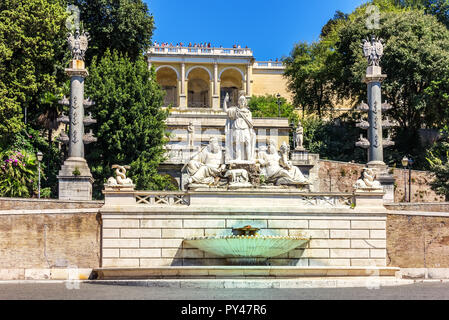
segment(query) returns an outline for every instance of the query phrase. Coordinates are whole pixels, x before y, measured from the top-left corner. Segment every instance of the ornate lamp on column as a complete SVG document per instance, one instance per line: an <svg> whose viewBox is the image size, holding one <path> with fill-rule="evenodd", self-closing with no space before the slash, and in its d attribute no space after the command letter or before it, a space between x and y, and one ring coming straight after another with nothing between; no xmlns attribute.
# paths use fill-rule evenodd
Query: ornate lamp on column
<svg viewBox="0 0 449 320"><path fill-rule="evenodd" d="M281 109L280 111L281 102L280 97L281 99L281 95L279 93L275 96L277 97L278 111L278 116L280 119L281 115Z"/></svg>
<svg viewBox="0 0 449 320"><path fill-rule="evenodd" d="M89 35L86 32L81 33L78 28L74 35L70 33L67 40L72 54L72 60L69 68L65 70L67 75L71 78L71 87L70 100L64 97L59 103L70 106L69 116L62 115L58 120L63 123L69 124L69 136L62 134L59 140L69 145L68 157L63 164L58 176L59 184L59 199L68 200L92 200L92 188L93 178L87 163L84 157L84 145L96 141L91 132L85 135L84 127L88 125L97 122L91 116L84 118L84 109L89 107L94 104L90 99L84 100L84 80L88 75L88 71L85 69L84 56L88 46Z"/></svg>
<svg viewBox="0 0 449 320"><path fill-rule="evenodd" d="M408 161L409 161L407 157L405 155L401 162L404 169L404 202L407 202L407 175L406 170L408 165Z"/></svg>
<svg viewBox="0 0 449 320"><path fill-rule="evenodd" d="M36 155L38 163L38 199L42 198L41 197L41 162L43 158L43 156L42 152L38 151Z"/></svg>

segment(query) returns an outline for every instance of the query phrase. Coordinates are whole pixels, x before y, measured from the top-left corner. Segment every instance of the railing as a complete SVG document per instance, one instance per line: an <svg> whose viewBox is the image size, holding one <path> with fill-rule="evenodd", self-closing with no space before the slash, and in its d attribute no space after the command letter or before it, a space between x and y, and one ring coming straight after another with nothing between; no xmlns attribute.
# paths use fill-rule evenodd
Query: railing
<svg viewBox="0 0 449 320"><path fill-rule="evenodd" d="M282 62L264 61L254 62L254 68L265 68L263 69L270 68L283 69L284 67Z"/></svg>
<svg viewBox="0 0 449 320"><path fill-rule="evenodd" d="M134 196L136 200L136 205L141 206L190 206L191 200L191 195L195 195L183 191L175 192L140 191L135 191ZM297 205L307 207L320 207L339 208L346 207L344 208L352 207L355 202L354 195L350 194L308 194L302 193L295 196L293 195L287 195L293 201L297 201L299 198L299 203L295 202Z"/></svg>
<svg viewBox="0 0 449 320"><path fill-rule="evenodd" d="M188 194L181 192L155 192L139 191L135 191L134 195L136 199L136 205L163 206L190 206L190 197Z"/></svg>
<svg viewBox="0 0 449 320"><path fill-rule="evenodd" d="M207 55L230 55L235 56L233 55L244 56L253 56L252 50L248 48L221 48L187 47L166 47L154 46L149 48L148 53L153 54L165 54L172 55L184 54Z"/></svg>

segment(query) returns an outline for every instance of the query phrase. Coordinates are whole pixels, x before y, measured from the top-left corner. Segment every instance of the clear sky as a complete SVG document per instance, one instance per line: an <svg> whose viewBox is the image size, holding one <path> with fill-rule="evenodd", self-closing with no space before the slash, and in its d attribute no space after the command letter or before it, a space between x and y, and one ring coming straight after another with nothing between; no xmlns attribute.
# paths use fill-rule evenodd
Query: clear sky
<svg viewBox="0 0 449 320"><path fill-rule="evenodd" d="M216 46L231 47L234 43L239 44L243 47L247 46L253 50L255 57L258 61L280 58L289 54L295 43L302 41L317 41L322 27L334 14L338 10L349 13L368 0L280 0L276 1L258 0L144 0L148 6L155 19L156 28L152 41L175 43L179 42L188 43L210 42Z"/></svg>

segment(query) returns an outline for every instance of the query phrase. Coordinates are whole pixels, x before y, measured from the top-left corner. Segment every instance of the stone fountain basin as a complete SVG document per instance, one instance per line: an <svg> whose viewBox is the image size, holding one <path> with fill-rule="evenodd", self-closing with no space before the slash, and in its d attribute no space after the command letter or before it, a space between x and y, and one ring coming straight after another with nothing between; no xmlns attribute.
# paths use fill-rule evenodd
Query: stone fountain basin
<svg viewBox="0 0 449 320"><path fill-rule="evenodd" d="M261 261L287 253L294 249L307 243L310 239L295 237L269 236L257 236L225 236L194 238L185 240L187 244L208 253L228 259L228 261L236 263L242 263L249 262L253 259L254 262Z"/></svg>

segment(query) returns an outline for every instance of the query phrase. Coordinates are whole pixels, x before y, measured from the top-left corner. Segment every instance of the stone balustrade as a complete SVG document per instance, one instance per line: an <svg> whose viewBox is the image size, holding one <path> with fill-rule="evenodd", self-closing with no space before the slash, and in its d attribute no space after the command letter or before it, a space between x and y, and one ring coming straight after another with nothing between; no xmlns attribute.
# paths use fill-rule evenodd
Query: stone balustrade
<svg viewBox="0 0 449 320"><path fill-rule="evenodd" d="M266 61L256 61L253 67L257 69L284 69L283 63L282 62Z"/></svg>
<svg viewBox="0 0 449 320"><path fill-rule="evenodd" d="M247 48L218 48L196 47L158 47L154 46L149 48L148 53L153 54L179 55L215 55L238 56L253 56L252 50Z"/></svg>
<svg viewBox="0 0 449 320"><path fill-rule="evenodd" d="M181 192L151 192L139 191L134 193L136 201L136 205L158 206L160 205L175 206L190 205L190 197L187 193Z"/></svg>

